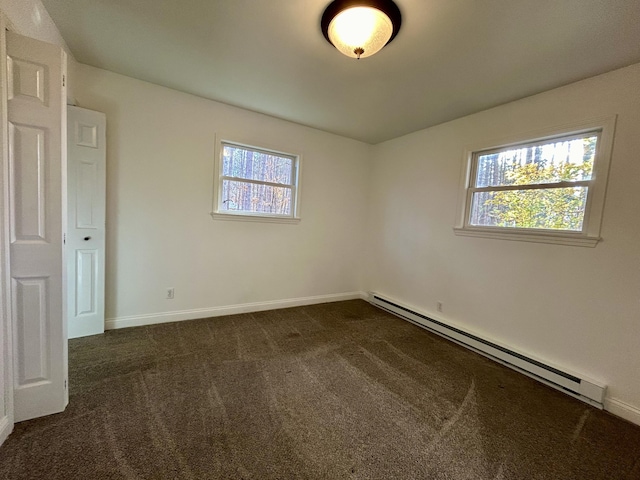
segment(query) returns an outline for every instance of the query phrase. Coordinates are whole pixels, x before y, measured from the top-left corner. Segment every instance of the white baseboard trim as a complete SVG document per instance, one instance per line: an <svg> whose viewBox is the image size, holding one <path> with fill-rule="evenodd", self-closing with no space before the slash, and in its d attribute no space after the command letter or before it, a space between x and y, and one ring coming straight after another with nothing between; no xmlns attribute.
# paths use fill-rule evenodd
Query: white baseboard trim
<svg viewBox="0 0 640 480"><path fill-rule="evenodd" d="M13 424L9 416L5 415L0 421L0 444L1 446L13 430Z"/></svg>
<svg viewBox="0 0 640 480"><path fill-rule="evenodd" d="M427 311L422 311L413 306L401 303L394 299L375 292L369 292L371 304L445 338L481 355L506 366L573 397L585 402L597 408L602 409L606 390L605 384L589 378L584 375L535 356L525 351L517 350L509 345L497 341L488 336L477 333L465 326L458 325L445 318Z"/></svg>
<svg viewBox="0 0 640 480"><path fill-rule="evenodd" d="M605 398L604 409L609 412L624 419L637 425L640 425L640 409L625 403L619 400L608 397L610 398Z"/></svg>
<svg viewBox="0 0 640 480"><path fill-rule="evenodd" d="M341 301L356 299L368 299L368 295L363 292L349 292L345 293L334 294L270 301L249 303L217 307L158 313L110 318L105 320L105 330L108 330L188 320L237 314L270 310Z"/></svg>

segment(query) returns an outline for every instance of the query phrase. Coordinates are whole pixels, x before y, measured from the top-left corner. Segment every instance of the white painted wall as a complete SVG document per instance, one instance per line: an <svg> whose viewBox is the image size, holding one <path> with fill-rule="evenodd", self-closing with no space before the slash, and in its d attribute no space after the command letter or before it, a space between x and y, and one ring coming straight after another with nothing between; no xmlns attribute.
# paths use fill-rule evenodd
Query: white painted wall
<svg viewBox="0 0 640 480"><path fill-rule="evenodd" d="M606 383L609 387L608 409L640 423L640 399L640 223L637 218L640 205L640 68L638 64L379 144L374 153L369 231L369 254L377 260L367 263L367 288L399 300L489 338ZM602 229L603 241L594 248L576 247L454 236L453 229L464 148L480 142L612 114L619 114ZM435 313L438 300L444 303L443 314Z"/></svg>
<svg viewBox="0 0 640 480"><path fill-rule="evenodd" d="M287 299L362 291L361 248L364 242L367 178L367 166L372 146L183 93L84 65L79 65L76 96L79 106L107 113L107 261L106 314L108 319ZM214 136L222 132L226 138L302 154L301 222L297 225L214 220L210 217L213 179ZM165 287L175 287L175 300L165 300Z"/></svg>

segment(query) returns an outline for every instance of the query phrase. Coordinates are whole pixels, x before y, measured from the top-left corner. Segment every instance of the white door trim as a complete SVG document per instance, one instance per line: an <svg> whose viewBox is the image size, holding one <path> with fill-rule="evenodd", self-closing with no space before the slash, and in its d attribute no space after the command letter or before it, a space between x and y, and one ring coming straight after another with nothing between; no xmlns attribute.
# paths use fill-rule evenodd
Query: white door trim
<svg viewBox="0 0 640 480"><path fill-rule="evenodd" d="M0 444L2 444L13 430L14 420L13 395L13 352L10 305L9 274L9 234L8 227L9 223L8 194L8 134L7 101L6 33L7 21L4 13L0 10L0 75L0 205L2 209L0 224L0 357L2 361L2 368L0 372L0 416Z"/></svg>

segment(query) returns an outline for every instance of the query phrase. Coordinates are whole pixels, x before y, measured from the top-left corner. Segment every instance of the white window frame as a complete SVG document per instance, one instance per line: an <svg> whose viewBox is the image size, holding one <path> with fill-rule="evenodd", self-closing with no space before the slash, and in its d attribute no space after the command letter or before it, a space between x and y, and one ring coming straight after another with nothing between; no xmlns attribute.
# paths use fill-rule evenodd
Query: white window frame
<svg viewBox="0 0 640 480"><path fill-rule="evenodd" d="M280 150L222 138L216 138L215 147L213 202L211 215L214 220L231 220L278 223L300 223L299 211L300 185L300 175L302 160L302 155ZM224 145L242 148L262 153L281 156L292 159L292 184L279 184L256 180L252 180L240 177L231 177L222 175L222 159ZM276 215L257 212L235 211L224 210L220 209L223 201L222 196L222 186L224 180L235 180L244 182L277 187L291 187L291 215Z"/></svg>
<svg viewBox="0 0 640 480"><path fill-rule="evenodd" d="M601 239L600 235L607 183L613 145L616 117L615 115L584 122L550 128L545 130L526 134L520 134L500 141L486 142L465 150L461 174L460 187L454 233L457 235L578 246L595 247ZM588 190L582 231L519 228L470 225L471 205L473 192L484 188L474 188L478 154L504 149L528 146L562 137L579 136L586 133L598 134L592 178L588 181L554 183L546 185L556 187L565 186L588 186ZM508 190L516 187L491 187L490 190ZM525 186L524 189L539 188L544 188L544 184L537 186ZM523 189L520 185L517 189Z"/></svg>

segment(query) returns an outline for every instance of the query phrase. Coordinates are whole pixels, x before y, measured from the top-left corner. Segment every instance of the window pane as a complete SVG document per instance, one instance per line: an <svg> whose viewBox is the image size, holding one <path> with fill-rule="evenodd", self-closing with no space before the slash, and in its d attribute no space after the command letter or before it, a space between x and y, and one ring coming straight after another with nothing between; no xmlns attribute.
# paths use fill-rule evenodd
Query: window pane
<svg viewBox="0 0 640 480"><path fill-rule="evenodd" d="M470 224L474 226L487 226L521 228L582 231L588 187L573 187L571 188L558 188L523 190L515 190L492 192L477 192L473 194L471 209Z"/></svg>
<svg viewBox="0 0 640 480"><path fill-rule="evenodd" d="M291 198L292 190L288 187L278 187L249 183L245 182L224 180L223 183L220 211L231 211L291 216Z"/></svg>
<svg viewBox="0 0 640 480"><path fill-rule="evenodd" d="M477 155L477 170L475 182L475 187L539 184L551 183L563 181L578 181L591 179L598 135L592 134L581 138L562 141L557 140L542 144L519 147L505 151Z"/></svg>
<svg viewBox="0 0 640 480"><path fill-rule="evenodd" d="M288 185L292 184L293 159L289 157L284 157L259 151L223 144L222 175Z"/></svg>

